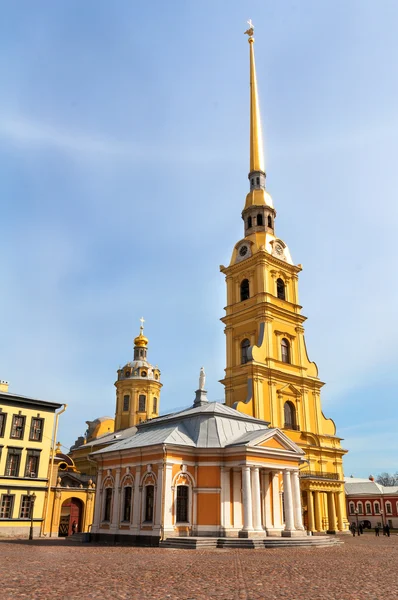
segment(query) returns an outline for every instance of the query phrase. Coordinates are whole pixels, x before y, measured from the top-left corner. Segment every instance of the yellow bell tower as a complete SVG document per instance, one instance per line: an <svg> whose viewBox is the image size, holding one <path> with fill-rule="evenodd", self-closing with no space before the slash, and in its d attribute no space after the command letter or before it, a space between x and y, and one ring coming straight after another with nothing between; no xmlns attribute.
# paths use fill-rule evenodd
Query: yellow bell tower
<svg viewBox="0 0 398 600"><path fill-rule="evenodd" d="M115 383L116 389L116 400L115 431L131 427L142 421L157 417L159 413L160 392L162 385L160 381L160 371L157 366L151 365L147 360L147 352L148 340L144 335L144 319L141 318L140 334L134 340L134 360L118 370L118 378Z"/></svg>
<svg viewBox="0 0 398 600"><path fill-rule="evenodd" d="M305 524L310 531L343 531L347 529L342 458L346 451L341 446L341 438L337 438L335 423L322 414L320 391L323 385L318 376L317 366L308 358L305 342L303 325L306 319L301 313L298 296L298 276L302 266L294 264L287 244L274 233L276 213L271 196L266 189L266 178L255 64L253 26L249 21L248 37L250 52L250 166L249 177L250 187L242 213L244 224L244 237L235 244L229 266L219 268L226 275L227 293L226 316L221 319L225 325L226 343L226 364L225 377L222 381L225 387L226 404L255 417L269 421L271 426L280 428L306 452L307 462L300 474Z"/></svg>

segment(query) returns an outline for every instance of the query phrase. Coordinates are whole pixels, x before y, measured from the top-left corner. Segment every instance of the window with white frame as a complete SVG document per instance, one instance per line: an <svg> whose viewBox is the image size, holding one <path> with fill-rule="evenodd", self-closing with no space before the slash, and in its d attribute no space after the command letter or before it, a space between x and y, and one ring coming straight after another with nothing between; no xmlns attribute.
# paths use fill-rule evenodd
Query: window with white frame
<svg viewBox="0 0 398 600"><path fill-rule="evenodd" d="M372 513L371 506L370 502L366 502L365 506L366 514L368 515Z"/></svg>
<svg viewBox="0 0 398 600"><path fill-rule="evenodd" d="M30 519L31 517L31 512L33 504L31 495L23 495L21 498L21 503L19 519Z"/></svg>
<svg viewBox="0 0 398 600"><path fill-rule="evenodd" d="M380 514L380 506L379 502L374 502L374 510L375 514Z"/></svg>
<svg viewBox="0 0 398 600"><path fill-rule="evenodd" d="M350 502L349 505L349 510L350 514L355 514L355 506L353 502Z"/></svg>
<svg viewBox="0 0 398 600"><path fill-rule="evenodd" d="M392 513L392 507L391 502L386 502L385 504L386 510L386 514L391 515Z"/></svg>
<svg viewBox="0 0 398 600"><path fill-rule="evenodd" d="M184 523L189 521L188 515L189 501L189 487L186 485L178 485L176 489L177 492L176 497L176 521L179 523Z"/></svg>
<svg viewBox="0 0 398 600"><path fill-rule="evenodd" d="M360 500L358 503L357 501L357 506L358 514L362 515L363 513L363 504Z"/></svg>

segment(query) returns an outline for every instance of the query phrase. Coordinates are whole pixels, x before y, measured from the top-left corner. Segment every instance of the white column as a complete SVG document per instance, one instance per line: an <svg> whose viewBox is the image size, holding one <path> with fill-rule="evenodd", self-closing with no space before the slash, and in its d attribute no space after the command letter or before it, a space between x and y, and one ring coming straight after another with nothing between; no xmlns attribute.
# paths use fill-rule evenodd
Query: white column
<svg viewBox="0 0 398 600"><path fill-rule="evenodd" d="M162 518L162 509L163 487L163 469L164 469L163 465L159 465L158 469L157 480L156 496L155 505L155 511L154 530L156 530L156 533L160 535L160 533L162 526L163 519Z"/></svg>
<svg viewBox="0 0 398 600"><path fill-rule="evenodd" d="M252 494L253 525L255 531L263 531L261 519L261 503L260 486L259 467L252 467L251 472Z"/></svg>
<svg viewBox="0 0 398 600"><path fill-rule="evenodd" d="M221 526L222 530L230 529L231 525L231 519L230 515L231 511L230 484L230 469L222 467L221 470L221 493L220 497L221 501Z"/></svg>
<svg viewBox="0 0 398 600"><path fill-rule="evenodd" d="M163 525L164 529L164 533L168 532L169 534L174 531L173 522L174 513L173 506L172 476L172 464L165 464L164 483L164 517L163 515L164 523Z"/></svg>
<svg viewBox="0 0 398 600"><path fill-rule="evenodd" d="M284 495L284 501L285 523L285 531L295 531L294 522L293 499L292 495L290 471L284 469L283 473Z"/></svg>
<svg viewBox="0 0 398 600"><path fill-rule="evenodd" d="M263 478L263 487L264 509L264 524L266 529L272 528L272 520L271 497L270 473L265 470Z"/></svg>
<svg viewBox="0 0 398 600"><path fill-rule="evenodd" d="M141 466L137 466L135 474L134 494L133 503L133 511L131 529L134 534L138 535L140 527L140 516L141 494L141 488L140 484L141 474Z"/></svg>
<svg viewBox="0 0 398 600"><path fill-rule="evenodd" d="M302 508L300 488L299 474L297 470L293 471L291 475L292 492L293 496L294 518L294 522L296 530L304 530L304 527L302 517Z"/></svg>
<svg viewBox="0 0 398 600"><path fill-rule="evenodd" d="M241 486L241 470L234 470L233 473L233 517L234 529L241 529L243 524L242 523L242 509Z"/></svg>
<svg viewBox="0 0 398 600"><path fill-rule="evenodd" d="M273 511L273 525L274 529L278 529L280 530L283 528L282 523L281 512L280 487L279 472L272 472L272 489Z"/></svg>
<svg viewBox="0 0 398 600"><path fill-rule="evenodd" d="M103 470L100 468L97 473L96 489L94 514L93 523L91 530L92 533L96 533L98 531L100 523L101 515L102 488L102 476Z"/></svg>
<svg viewBox="0 0 398 600"><path fill-rule="evenodd" d="M111 519L110 530L114 532L119 529L119 520L120 498L120 480L121 468L116 468L116 475L114 485L113 499L112 514Z"/></svg>
<svg viewBox="0 0 398 600"><path fill-rule="evenodd" d="M252 516L252 500L251 485L250 466L242 466L242 490L243 512L243 531L253 531Z"/></svg>

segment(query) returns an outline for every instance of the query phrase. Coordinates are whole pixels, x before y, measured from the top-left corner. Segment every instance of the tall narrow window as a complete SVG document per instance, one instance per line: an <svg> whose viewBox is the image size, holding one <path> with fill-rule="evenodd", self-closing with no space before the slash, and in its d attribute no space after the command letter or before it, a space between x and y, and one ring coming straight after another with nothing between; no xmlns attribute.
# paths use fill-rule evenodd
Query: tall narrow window
<svg viewBox="0 0 398 600"><path fill-rule="evenodd" d="M32 441L41 441L43 433L44 419L38 418L32 418L29 436L29 440Z"/></svg>
<svg viewBox="0 0 398 600"><path fill-rule="evenodd" d="M6 418L7 414L5 413L0 412L0 437L4 437L4 433L6 421Z"/></svg>
<svg viewBox="0 0 398 600"><path fill-rule="evenodd" d="M392 514L392 506L390 502L386 502L386 513L390 515Z"/></svg>
<svg viewBox="0 0 398 600"><path fill-rule="evenodd" d="M284 281L280 278L278 278L276 283L277 287L277 297L280 299L285 300L286 298L285 289L285 285Z"/></svg>
<svg viewBox="0 0 398 600"><path fill-rule="evenodd" d="M248 339L244 339L241 343L241 364L246 364L249 360L249 356L248 352L250 347L250 342Z"/></svg>
<svg viewBox="0 0 398 600"><path fill-rule="evenodd" d="M355 512L355 506L353 502L350 502L349 505L349 510L350 514L354 514Z"/></svg>
<svg viewBox="0 0 398 600"><path fill-rule="evenodd" d="M153 399L153 413L157 413L157 399L155 396Z"/></svg>
<svg viewBox="0 0 398 600"><path fill-rule="evenodd" d="M33 450L28 450L26 463L25 470L25 477L38 477L39 466L40 452Z"/></svg>
<svg viewBox="0 0 398 600"><path fill-rule="evenodd" d="M296 416L296 412L295 407L293 403L289 401L287 401L284 405L284 427L290 429L297 429Z"/></svg>
<svg viewBox="0 0 398 600"><path fill-rule="evenodd" d="M258 226L262 226L263 224L263 216L262 214L258 214L257 217L257 224Z"/></svg>
<svg viewBox="0 0 398 600"><path fill-rule="evenodd" d="M144 395L139 395L139 404L138 411L141 412L145 412L146 408L146 396Z"/></svg>
<svg viewBox="0 0 398 600"><path fill-rule="evenodd" d="M130 397L129 395L124 395L123 400L123 410L124 412L129 411Z"/></svg>
<svg viewBox="0 0 398 600"><path fill-rule="evenodd" d="M189 522L188 515L189 487L185 485L177 486L176 511L176 520L178 523Z"/></svg>
<svg viewBox="0 0 398 600"><path fill-rule="evenodd" d="M240 293L241 301L243 301L249 299L250 295L250 290L249 281L248 279L244 279L241 283L240 288Z"/></svg>
<svg viewBox="0 0 398 600"><path fill-rule="evenodd" d="M380 514L380 506L378 502L375 502L374 505L374 510L375 514Z"/></svg>
<svg viewBox="0 0 398 600"><path fill-rule="evenodd" d="M259 185L260 183L260 178L258 177L256 177L256 184Z"/></svg>
<svg viewBox="0 0 398 600"><path fill-rule="evenodd" d="M6 462L5 474L6 476L17 477L19 476L20 462L22 449L9 448Z"/></svg>
<svg viewBox="0 0 398 600"><path fill-rule="evenodd" d="M358 510L358 514L362 515L363 513L363 506L362 502L358 502L357 505Z"/></svg>
<svg viewBox="0 0 398 600"><path fill-rule="evenodd" d="M124 488L123 509L123 521L125 521L129 522L131 517L131 510L132 492L132 488L129 486Z"/></svg>
<svg viewBox="0 0 398 600"><path fill-rule="evenodd" d="M272 228L272 217L269 215L267 219L269 229L270 228Z"/></svg>
<svg viewBox="0 0 398 600"><path fill-rule="evenodd" d="M145 521L148 522L152 522L153 520L154 498L154 487L153 485L149 485L144 487L146 492L145 497Z"/></svg>
<svg viewBox="0 0 398 600"><path fill-rule="evenodd" d="M14 499L14 495L7 494L3 494L1 498L0 507L0 519L8 519L12 518Z"/></svg>
<svg viewBox="0 0 398 600"><path fill-rule="evenodd" d="M21 505L19 518L22 519L30 519L31 517L32 504L31 497L30 495L23 495L21 498Z"/></svg>
<svg viewBox="0 0 398 600"><path fill-rule="evenodd" d="M10 437L14 439L23 439L24 434L25 422L25 417L20 415L14 415L13 417L11 431L11 435Z"/></svg>
<svg viewBox="0 0 398 600"><path fill-rule="evenodd" d="M371 514L372 510L371 512L371 505L368 501L365 506L366 508L366 514Z"/></svg>
<svg viewBox="0 0 398 600"><path fill-rule="evenodd" d="M291 360L290 359L290 346L289 341L285 338L283 338L281 342L281 354L282 362L290 364Z"/></svg>
<svg viewBox="0 0 398 600"><path fill-rule="evenodd" d="M247 227L250 228L252 227L252 218L250 215L248 218Z"/></svg>
<svg viewBox="0 0 398 600"><path fill-rule="evenodd" d="M111 514L112 494L112 488L105 488L104 509L104 513L103 520L106 521L110 521Z"/></svg>

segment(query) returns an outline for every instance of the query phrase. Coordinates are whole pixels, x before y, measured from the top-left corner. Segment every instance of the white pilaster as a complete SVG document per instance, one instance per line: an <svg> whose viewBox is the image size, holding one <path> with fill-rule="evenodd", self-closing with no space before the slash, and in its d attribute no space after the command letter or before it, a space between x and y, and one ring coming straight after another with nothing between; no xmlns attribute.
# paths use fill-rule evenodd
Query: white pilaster
<svg viewBox="0 0 398 600"><path fill-rule="evenodd" d="M92 533L96 533L99 529L101 515L101 511L102 495L103 495L102 488L102 476L103 472L102 468L99 468L97 474L96 488L94 513L93 524L91 530Z"/></svg>
<svg viewBox="0 0 398 600"><path fill-rule="evenodd" d="M272 521L271 495L270 476L269 472L265 471L263 477L263 488L264 510L264 523L266 530L271 529L273 524Z"/></svg>
<svg viewBox="0 0 398 600"><path fill-rule="evenodd" d="M295 531L294 522L293 500L292 493L291 484L290 471L284 469L283 473L284 495L284 501L285 523L285 527L284 531L287 532Z"/></svg>
<svg viewBox="0 0 398 600"><path fill-rule="evenodd" d="M253 525L255 531L263 531L261 519L261 505L260 484L259 467L252 467L251 472L252 496Z"/></svg>
<svg viewBox="0 0 398 600"><path fill-rule="evenodd" d="M230 469L223 467L221 469L221 526L222 530L231 529L231 519L230 512L231 514L230 495Z"/></svg>
<svg viewBox="0 0 398 600"><path fill-rule="evenodd" d="M233 523L234 529L241 529L243 525L242 520L242 510L241 479L241 470L234 470L233 473Z"/></svg>
<svg viewBox="0 0 398 600"><path fill-rule="evenodd" d="M252 515L252 500L251 483L250 466L242 466L242 479L243 521L243 531L247 532L253 530Z"/></svg>
<svg viewBox="0 0 398 600"><path fill-rule="evenodd" d="M273 511L273 529L279 530L283 529L282 523L281 512L280 487L279 472L272 472L272 489Z"/></svg>
<svg viewBox="0 0 398 600"><path fill-rule="evenodd" d="M131 530L133 534L138 534L140 527L140 516L141 494L141 488L140 484L141 474L141 466L136 467L135 480L134 491L133 506L133 510Z"/></svg>
<svg viewBox="0 0 398 600"><path fill-rule="evenodd" d="M294 517L294 522L296 530L304 530L303 520L302 519L302 508L300 487L299 474L297 470L291 472L291 479L293 499Z"/></svg>
<svg viewBox="0 0 398 600"><path fill-rule="evenodd" d="M162 509L163 487L163 472L164 468L163 465L159 465L157 477L156 499L155 502L155 516L154 525L153 529L160 534L162 526Z"/></svg>
<svg viewBox="0 0 398 600"><path fill-rule="evenodd" d="M165 534L168 532L169 534L174 531L173 522L174 515L173 502L172 477L172 464L165 464L164 483L164 503L163 526Z"/></svg>
<svg viewBox="0 0 398 600"><path fill-rule="evenodd" d="M110 531L115 532L119 529L119 520L120 498L120 478L121 468L116 468L116 474L114 484L113 499L112 514L111 518Z"/></svg>

